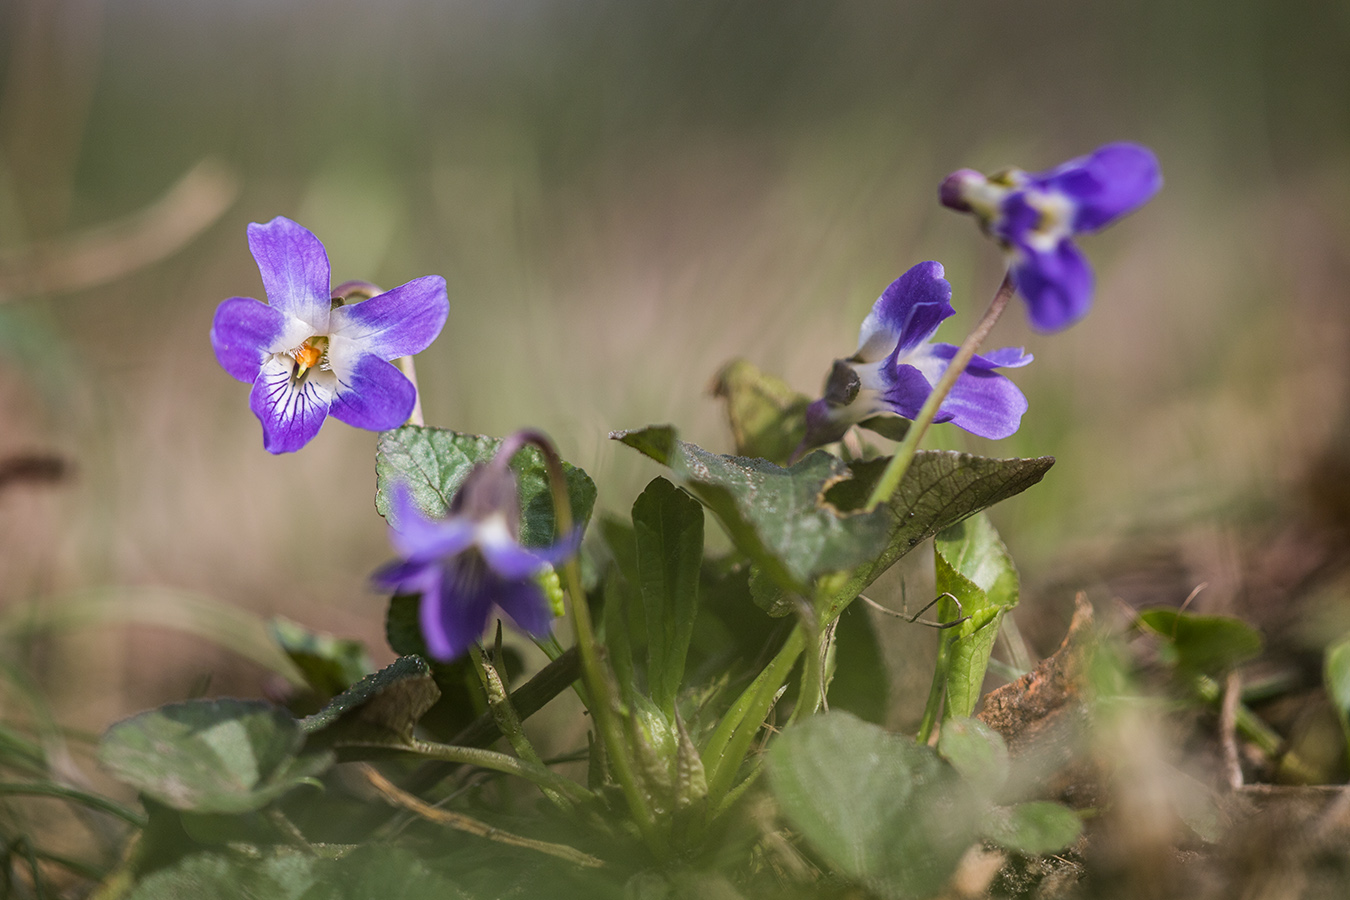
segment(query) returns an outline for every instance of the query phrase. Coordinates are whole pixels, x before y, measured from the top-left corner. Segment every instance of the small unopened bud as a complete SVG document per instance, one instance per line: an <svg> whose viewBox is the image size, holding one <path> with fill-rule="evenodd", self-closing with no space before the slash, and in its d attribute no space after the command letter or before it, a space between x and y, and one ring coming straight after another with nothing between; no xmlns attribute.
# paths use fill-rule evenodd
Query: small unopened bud
<svg viewBox="0 0 1350 900"><path fill-rule="evenodd" d="M961 169L947 176L940 185L939 192L940 202L947 207L962 212L972 212L969 194L973 188L986 182L985 176L978 172L970 169Z"/></svg>

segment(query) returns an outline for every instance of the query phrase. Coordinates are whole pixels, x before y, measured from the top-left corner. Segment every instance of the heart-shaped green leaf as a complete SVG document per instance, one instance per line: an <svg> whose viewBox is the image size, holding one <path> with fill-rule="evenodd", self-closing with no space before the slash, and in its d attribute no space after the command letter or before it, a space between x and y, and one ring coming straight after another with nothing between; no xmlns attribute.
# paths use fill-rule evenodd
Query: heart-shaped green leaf
<svg viewBox="0 0 1350 900"><path fill-rule="evenodd" d="M1263 647L1260 633L1242 621L1232 617L1191 614L1168 608L1154 608L1139 613L1140 623L1164 639L1165 652L1179 668L1210 675L1219 675L1259 655Z"/></svg>
<svg viewBox="0 0 1350 900"><path fill-rule="evenodd" d="M1074 811L1058 803L1046 801L1033 801L1009 807L997 807L991 810L983 820L983 836L1008 849L1027 855L1042 855L1062 851L1077 839L1082 829L1081 819Z"/></svg>
<svg viewBox="0 0 1350 900"><path fill-rule="evenodd" d="M377 491L376 506L381 515L389 516L392 493L397 484L406 484L419 511L432 518L444 517L458 488L475 465L489 461L502 445L502 439L428 427L408 425L379 433L376 452ZM546 467L539 451L530 446L515 455L510 465L517 477L521 506L520 541L524 546L542 547L558 540ZM579 526L587 523L596 498L596 486L585 472L564 462L573 519Z"/></svg>
<svg viewBox="0 0 1350 900"><path fill-rule="evenodd" d="M814 577L830 572L853 570L882 552L885 546L887 518L885 512L841 514L820 501L829 483L848 477L848 469L842 461L825 453L813 453L787 470L760 459L722 456L678 440L670 426L657 426L634 432L615 432L611 436L670 468L677 481L716 514L737 546L783 589L809 596Z"/></svg>
<svg viewBox="0 0 1350 900"><path fill-rule="evenodd" d="M829 712L788 727L769 748L768 759L771 788L785 817L833 867L885 898L926 897L940 889L976 836L976 813L981 805L954 771L932 749L840 712Z"/></svg>
<svg viewBox="0 0 1350 900"><path fill-rule="evenodd" d="M889 459L881 458L849 465L819 450L786 469L761 460L718 455L678 440L671 426L653 426L642 430L611 433L612 437L669 467L677 480L716 515L740 550L785 592L809 596L815 577L844 570L852 573L831 598L830 615L834 615L886 569L923 540L981 510L1018 493L1039 481L1054 462L1049 456L1035 459L994 459L943 451L918 452L903 482L887 505L870 514L859 512Z"/></svg>
<svg viewBox="0 0 1350 900"><path fill-rule="evenodd" d="M193 701L164 706L116 723L106 732L99 747L99 760L115 777L170 807L182 811L212 813L242 813L260 809L302 783L310 782L333 762L328 752L301 752L306 737L300 723L286 711L265 702L223 699Z"/></svg>

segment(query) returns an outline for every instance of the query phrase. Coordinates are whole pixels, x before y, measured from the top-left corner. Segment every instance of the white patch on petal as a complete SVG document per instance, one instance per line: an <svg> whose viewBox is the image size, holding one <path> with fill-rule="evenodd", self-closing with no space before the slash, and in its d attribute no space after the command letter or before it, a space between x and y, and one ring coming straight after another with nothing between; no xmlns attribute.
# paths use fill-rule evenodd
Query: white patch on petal
<svg viewBox="0 0 1350 900"><path fill-rule="evenodd" d="M859 378L861 391L884 391L889 385L889 381L882 375L885 364L884 358L882 361L852 365ZM893 344L891 349L895 349Z"/></svg>
<svg viewBox="0 0 1350 900"><path fill-rule="evenodd" d="M282 330L265 350L271 354L286 355L300 346L308 339L319 334L310 324L293 315L287 315L285 324Z"/></svg>
<svg viewBox="0 0 1350 900"><path fill-rule="evenodd" d="M1022 196L1028 204L1040 214L1040 220L1037 227L1026 233L1024 239L1027 245L1038 252L1047 253L1054 251L1061 241L1072 233L1072 228L1076 207L1072 200L1061 193L1027 189Z"/></svg>
<svg viewBox="0 0 1350 900"><path fill-rule="evenodd" d="M356 341L338 334L331 334L329 338L329 345L327 355L327 360L332 371L336 373L339 382L346 384L360 358L365 354L364 348Z"/></svg>
<svg viewBox="0 0 1350 900"><path fill-rule="evenodd" d="M867 315L860 329L858 349L853 356L865 363L875 363L885 359L895 348L900 338L900 333L885 325L873 310Z"/></svg>
<svg viewBox="0 0 1350 900"><path fill-rule="evenodd" d="M932 345L921 345L900 361L917 369L929 383L930 387L935 386L948 366L949 361L929 352Z"/></svg>
<svg viewBox="0 0 1350 900"><path fill-rule="evenodd" d="M497 513L485 519L475 523L475 543L481 547L496 547L515 546L517 541L512 537L505 514Z"/></svg>
<svg viewBox="0 0 1350 900"><path fill-rule="evenodd" d="M288 353L274 353L264 362L261 376L267 388L267 397L270 407L276 408L278 403L285 404L285 410L277 416L283 422L291 421L305 406L318 402L330 404L337 387L337 378L332 372L309 368L299 380L295 376L297 363Z"/></svg>

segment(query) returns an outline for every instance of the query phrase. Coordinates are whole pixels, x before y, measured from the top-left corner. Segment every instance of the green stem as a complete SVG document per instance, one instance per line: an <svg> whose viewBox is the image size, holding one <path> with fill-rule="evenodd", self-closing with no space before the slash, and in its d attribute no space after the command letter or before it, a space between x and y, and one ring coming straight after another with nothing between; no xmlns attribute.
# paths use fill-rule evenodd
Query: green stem
<svg viewBox="0 0 1350 900"><path fill-rule="evenodd" d="M805 627L800 624L791 633L780 650L721 719L709 740L702 755L709 782L709 807L716 808L721 797L727 793L752 743L781 688L806 645Z"/></svg>
<svg viewBox="0 0 1350 900"><path fill-rule="evenodd" d="M562 653L522 686L509 694L511 706L522 722L538 711L580 677L579 657L574 648ZM488 746L502 735L494 715L490 710L464 728L450 740L451 744L467 746Z"/></svg>
<svg viewBox="0 0 1350 900"><path fill-rule="evenodd" d="M550 770L539 763L529 762L507 754L480 748L454 746L415 738L401 748L428 758L449 762L474 766L524 778L544 788L549 788L577 802L585 802L594 799L594 795L584 787ZM385 748L389 745L377 745Z"/></svg>
<svg viewBox="0 0 1350 900"><path fill-rule="evenodd" d="M891 498L902 481L922 439L950 391L973 357L1012 297L1015 289L1010 271L1005 276L988 309L973 331L969 334L928 396L869 498L864 511L870 512Z"/></svg>
<svg viewBox="0 0 1350 900"><path fill-rule="evenodd" d="M618 705L613 692L612 678L600 657L576 558L572 556L564 565L565 585L571 600L569 607L576 645L581 658L583 679L593 702L589 708L613 771L645 842L659 859L669 854L666 837L657 827L654 814L637 774L637 768L617 713ZM551 441L541 433L527 430L514 434L499 452L511 453L511 440L532 444L540 450L547 467L555 514L556 534L569 536L574 528L562 461Z"/></svg>
<svg viewBox="0 0 1350 900"><path fill-rule="evenodd" d="M933 679L916 740L921 744L927 744L937 723L945 692L952 641L947 635L940 633L938 649Z"/></svg>
<svg viewBox="0 0 1350 900"><path fill-rule="evenodd" d="M485 692L490 712L500 731L515 751L517 756L526 762L543 766L543 762L524 733L520 717L511 702L503 680L495 665L487 662L480 647L475 645L470 648L471 660ZM550 801L565 810L572 806L564 796L553 790L541 786L541 790Z"/></svg>
<svg viewBox="0 0 1350 900"><path fill-rule="evenodd" d="M144 828L148 822L145 817L107 798L62 785L48 782L49 783L0 783L0 795L37 796L45 796L68 800L111 814L139 828Z"/></svg>
<svg viewBox="0 0 1350 900"><path fill-rule="evenodd" d="M397 359L395 363L402 373L414 387L414 405L405 424L419 426L424 426L424 417L422 408L420 387L418 383L413 356L405 356Z"/></svg>
<svg viewBox="0 0 1350 900"><path fill-rule="evenodd" d="M806 652L796 703L789 719L789 723L814 714L821 708L825 690L824 679L824 664L832 629L818 627L809 618L804 618L801 626L809 630ZM803 615L815 616L813 611Z"/></svg>

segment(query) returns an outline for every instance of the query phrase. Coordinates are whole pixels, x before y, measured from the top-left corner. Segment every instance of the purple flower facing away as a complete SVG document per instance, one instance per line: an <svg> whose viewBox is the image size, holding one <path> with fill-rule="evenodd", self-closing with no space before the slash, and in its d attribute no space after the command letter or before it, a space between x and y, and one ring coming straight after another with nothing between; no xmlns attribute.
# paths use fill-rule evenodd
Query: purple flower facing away
<svg viewBox="0 0 1350 900"><path fill-rule="evenodd" d="M415 386L389 361L423 351L440 332L449 313L445 280L437 275L419 278L363 302L344 305L330 294L330 266L324 247L311 232L289 219L278 217L267 223L248 225L248 242L260 270L268 303L245 297L228 298L217 307L210 338L219 362L231 376L252 385L249 405L262 423L265 449L274 454L298 450L314 437L329 414L355 427L381 431L396 427L406 420L416 402Z"/></svg>
<svg viewBox="0 0 1350 900"><path fill-rule="evenodd" d="M403 594L420 594L419 622L428 653L437 660L448 661L465 652L482 635L493 607L503 610L523 630L535 636L547 635L553 616L547 597L536 576L576 552L581 530L549 548L524 548L518 543L519 502L514 475L504 461L494 460L473 469L465 479L444 520L429 519L418 510L405 486L398 486L392 499L390 540L402 558L377 571L372 579L378 587Z"/></svg>
<svg viewBox="0 0 1350 900"><path fill-rule="evenodd" d="M881 415L894 415L913 420L958 349L954 344L928 342L943 320L954 314L950 301L952 291L940 263L929 261L913 266L882 293L861 326L858 351L850 358L837 361L825 385L824 396L810 404L807 411L807 433L802 449L819 446L840 439L849 427ZM999 368L1023 366L1033 360L1019 348L1005 348L974 357L941 405L934 422L948 422L985 438L1004 438L1016 432L1028 403L1012 381L994 371Z"/></svg>
<svg viewBox="0 0 1350 900"><path fill-rule="evenodd" d="M1076 234L1097 231L1144 204L1160 189L1163 180L1156 157L1149 148L1129 143L1113 143L1045 172L1031 174L1012 168L988 177L967 168L947 176L940 188L940 200L946 207L976 215L983 230L997 241L1012 258L1011 270L1015 285L1026 302L1032 326L1042 332L1060 331L1084 316L1091 305L1094 277L1088 262L1071 239Z"/></svg>

